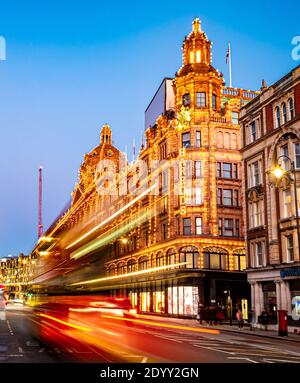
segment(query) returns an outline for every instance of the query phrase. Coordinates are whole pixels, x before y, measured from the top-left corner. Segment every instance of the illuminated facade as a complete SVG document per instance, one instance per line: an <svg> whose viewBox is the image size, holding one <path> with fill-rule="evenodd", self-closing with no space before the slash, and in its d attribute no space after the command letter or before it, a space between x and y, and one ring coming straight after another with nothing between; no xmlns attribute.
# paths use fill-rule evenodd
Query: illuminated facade
<svg viewBox="0 0 300 383"><path fill-rule="evenodd" d="M271 323L276 327L277 317L277 310L287 310L289 329L300 325L300 265L297 223L297 209L300 216L300 68L299 66L268 88L264 82L260 96L242 108L240 118L243 135L243 146L242 151L244 168L245 214L247 253L247 270L248 280L251 285L251 296L252 308L255 312L257 322L263 310L268 311L271 316ZM283 177L276 179L274 171L280 167L284 168ZM291 169L294 162L295 175ZM298 199L298 206L296 211L296 203Z"/></svg>
<svg viewBox="0 0 300 383"><path fill-rule="evenodd" d="M29 256L22 254L18 255L20 256L14 257L8 257L0 259L0 284L5 285L6 292L9 299L23 299L24 294L27 290L28 281L32 278L34 274L35 260L33 255Z"/></svg>
<svg viewBox="0 0 300 383"><path fill-rule="evenodd" d="M199 302L206 306L223 306L227 314L238 306L247 306L248 288L246 283L242 188L242 173L240 147L240 128L238 121L240 107L255 97L258 93L234 88L226 88L223 77L211 64L211 43L201 29L200 20L194 19L192 32L183 41L183 63L172 82L174 108L158 116L155 124L145 130L146 142L142 146L137 160L129 165L124 154L112 145L112 132L106 124L101 131L100 145L86 155L80 170L79 180L72 195L72 203L47 231L36 246L34 253L40 255L33 284L41 287L50 279L52 285L65 285L70 289L85 290L102 290L118 296L129 296L139 311L172 315L195 316Z"/></svg>

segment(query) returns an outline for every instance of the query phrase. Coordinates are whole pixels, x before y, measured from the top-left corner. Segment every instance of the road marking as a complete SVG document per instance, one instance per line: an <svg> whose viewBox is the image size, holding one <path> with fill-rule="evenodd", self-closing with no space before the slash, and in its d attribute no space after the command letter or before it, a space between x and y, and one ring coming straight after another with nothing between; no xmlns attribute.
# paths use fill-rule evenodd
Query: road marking
<svg viewBox="0 0 300 383"><path fill-rule="evenodd" d="M13 331L10 324L9 320L6 320L9 331L11 335L14 335Z"/></svg>
<svg viewBox="0 0 300 383"><path fill-rule="evenodd" d="M271 363L281 362L288 363L300 363L296 361L292 361L288 359L277 359L269 358L267 359L263 359L264 362Z"/></svg>
<svg viewBox="0 0 300 383"><path fill-rule="evenodd" d="M255 361L249 358L241 357L226 357L229 359L235 359L242 360L246 360L253 363L260 363L257 361Z"/></svg>
<svg viewBox="0 0 300 383"><path fill-rule="evenodd" d="M183 343L182 341L171 338L166 336L160 335L155 334L154 336L159 338L171 341L178 343Z"/></svg>
<svg viewBox="0 0 300 383"><path fill-rule="evenodd" d="M24 352L21 346L18 347L19 353L23 354Z"/></svg>
<svg viewBox="0 0 300 383"><path fill-rule="evenodd" d="M26 346L31 347L38 347L39 345L39 343L38 342L26 341Z"/></svg>

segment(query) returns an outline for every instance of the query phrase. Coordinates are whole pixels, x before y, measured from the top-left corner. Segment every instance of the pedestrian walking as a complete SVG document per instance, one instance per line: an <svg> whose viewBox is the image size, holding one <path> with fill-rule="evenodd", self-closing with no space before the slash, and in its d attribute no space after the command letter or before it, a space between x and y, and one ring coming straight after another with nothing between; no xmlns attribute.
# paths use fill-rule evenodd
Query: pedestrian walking
<svg viewBox="0 0 300 383"><path fill-rule="evenodd" d="M261 315L261 322L264 327L264 330L267 331L268 329L269 316L266 310L263 310L262 314Z"/></svg>
<svg viewBox="0 0 300 383"><path fill-rule="evenodd" d="M203 304L200 303L198 307L198 316L199 324L202 325L202 322L204 318L204 309Z"/></svg>
<svg viewBox="0 0 300 383"><path fill-rule="evenodd" d="M244 324L242 311L239 308L236 314L236 318L238 321L238 325L240 332L243 327L243 323Z"/></svg>

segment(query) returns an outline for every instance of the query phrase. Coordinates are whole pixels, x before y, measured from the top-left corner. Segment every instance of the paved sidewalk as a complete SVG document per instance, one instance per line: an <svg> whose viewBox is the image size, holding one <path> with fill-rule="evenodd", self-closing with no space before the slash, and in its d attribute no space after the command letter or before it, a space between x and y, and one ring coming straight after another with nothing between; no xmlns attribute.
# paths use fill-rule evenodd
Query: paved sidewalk
<svg viewBox="0 0 300 383"><path fill-rule="evenodd" d="M230 332L240 334L244 334L254 336L269 338L294 342L300 342L300 335L289 333L288 336L278 336L278 332L271 330L266 331L258 328L251 330L249 325L245 324L242 330L239 330L237 322L233 320L232 326L229 324L206 325L205 322L201 326L198 321L194 319L186 319L167 317L154 316L141 314L139 318L152 320L155 318L157 321L170 323L180 325L197 328L201 328L216 329L222 332Z"/></svg>

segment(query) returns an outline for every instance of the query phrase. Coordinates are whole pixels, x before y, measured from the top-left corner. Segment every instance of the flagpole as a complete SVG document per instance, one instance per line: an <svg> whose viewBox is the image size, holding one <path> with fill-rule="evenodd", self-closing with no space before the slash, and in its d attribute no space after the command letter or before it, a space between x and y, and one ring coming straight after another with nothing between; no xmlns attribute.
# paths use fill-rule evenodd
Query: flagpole
<svg viewBox="0 0 300 383"><path fill-rule="evenodd" d="M229 55L229 77L230 89L232 86L232 76L231 61L231 50L230 43L228 43Z"/></svg>

